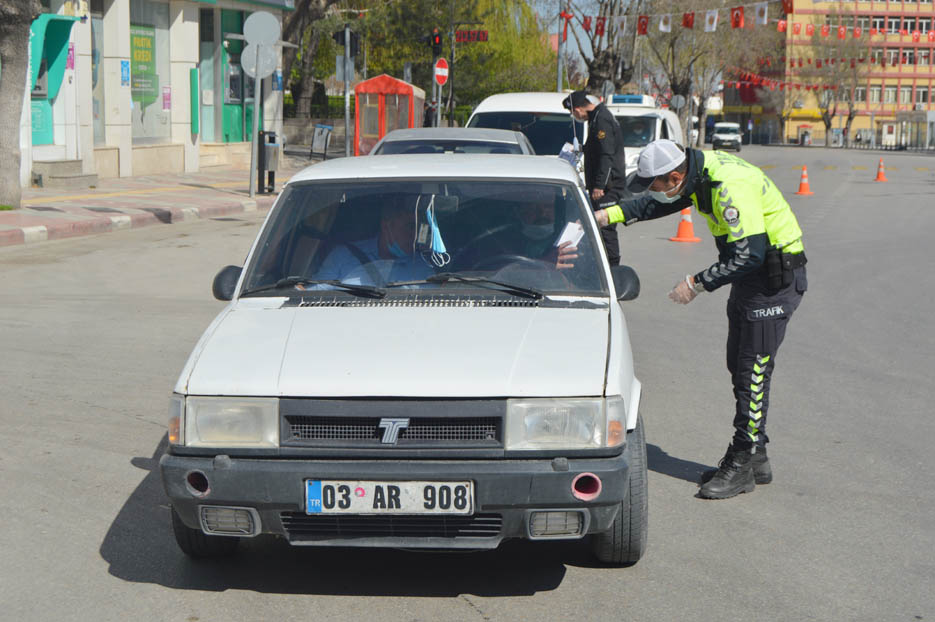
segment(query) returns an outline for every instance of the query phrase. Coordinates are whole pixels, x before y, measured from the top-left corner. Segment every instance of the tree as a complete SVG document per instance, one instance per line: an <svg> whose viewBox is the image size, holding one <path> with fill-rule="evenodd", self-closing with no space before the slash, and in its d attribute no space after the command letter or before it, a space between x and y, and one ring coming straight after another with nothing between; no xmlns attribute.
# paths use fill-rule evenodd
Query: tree
<svg viewBox="0 0 935 622"><path fill-rule="evenodd" d="M617 92L632 79L635 67L633 62L636 48L636 27L637 17L645 7L652 3L647 0L598 0L590 2L575 2L568 0L568 5L578 26L570 29L588 70L587 90L594 94L601 94L606 81L612 81Z"/></svg>
<svg viewBox="0 0 935 622"><path fill-rule="evenodd" d="M845 116L844 135L849 144L851 124L858 111L856 97L856 87L866 84L866 74L871 55L868 45L868 32L855 31L856 21L853 8L850 12L834 6L826 18L828 29L827 37L821 35L821 24L816 24L811 44L803 50L796 50L802 55L809 55L802 67L794 70L796 75L807 81L815 90L815 97L825 130L825 146L831 146L831 127L835 116L841 114Z"/></svg>
<svg viewBox="0 0 935 622"><path fill-rule="evenodd" d="M321 30L314 27L339 0L297 0L294 12L286 13L283 21L282 40L298 45L298 48L283 47L283 71L300 114L307 115L310 96L313 90L314 77L310 67L316 53L321 36Z"/></svg>
<svg viewBox="0 0 935 622"><path fill-rule="evenodd" d="M41 8L38 0L3 0L0 4L0 112L0 207L19 208L21 199L20 174L21 163L20 140L20 124L28 70L28 54L31 22L39 15Z"/></svg>

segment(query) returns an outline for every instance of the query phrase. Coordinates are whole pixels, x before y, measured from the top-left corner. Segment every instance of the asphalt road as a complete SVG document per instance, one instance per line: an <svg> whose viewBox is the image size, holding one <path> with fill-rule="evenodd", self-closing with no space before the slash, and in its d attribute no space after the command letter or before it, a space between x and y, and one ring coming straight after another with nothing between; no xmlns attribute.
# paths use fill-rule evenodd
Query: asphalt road
<svg viewBox="0 0 935 622"><path fill-rule="evenodd" d="M621 230L624 261L635 267L643 282L641 297L625 306L643 398L650 464L650 530L648 554L636 566L620 570L597 566L578 544L507 543L494 553L424 554L391 550L307 549L258 538L224 562L191 562L176 549L156 465L164 446L167 397L193 345L222 304L211 298L210 281L220 266L241 262L260 223L260 215L178 224L0 250L0 496L3 512L0 546L0 619L5 620L409 620L935 620L935 477L932 369L935 335L928 316L935 307L932 243L935 227L935 157L886 155L888 183L872 183L879 155L818 149L748 148L740 155L767 169L796 211L805 233L810 289L793 318L774 375L769 428L775 482L728 501L706 501L695 497L697 474L720 458L730 438L733 403L724 358L726 290L701 296L687 308L670 303L665 295L678 279L709 264L716 255L710 237L696 215L697 244L672 244L677 216ZM801 164L808 165L813 197L795 197Z"/></svg>

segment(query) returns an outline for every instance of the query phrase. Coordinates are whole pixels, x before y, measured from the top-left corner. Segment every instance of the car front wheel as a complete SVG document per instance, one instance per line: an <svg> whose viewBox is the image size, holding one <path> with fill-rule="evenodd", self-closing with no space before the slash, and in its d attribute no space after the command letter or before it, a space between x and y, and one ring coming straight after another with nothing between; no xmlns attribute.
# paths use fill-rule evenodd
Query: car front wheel
<svg viewBox="0 0 935 622"><path fill-rule="evenodd" d="M648 476L646 446L641 416L638 415L637 424L634 430L628 434L627 447L629 454L629 493L621 503L616 517L609 531L592 535L591 543L593 552L600 562L617 565L633 565L640 559L646 549L648 522Z"/></svg>
<svg viewBox="0 0 935 622"><path fill-rule="evenodd" d="M200 530L187 527L178 515L174 508L171 508L171 516L173 532L178 546L187 556L195 558L210 558L226 556L232 554L236 549L240 539L236 537L206 535Z"/></svg>

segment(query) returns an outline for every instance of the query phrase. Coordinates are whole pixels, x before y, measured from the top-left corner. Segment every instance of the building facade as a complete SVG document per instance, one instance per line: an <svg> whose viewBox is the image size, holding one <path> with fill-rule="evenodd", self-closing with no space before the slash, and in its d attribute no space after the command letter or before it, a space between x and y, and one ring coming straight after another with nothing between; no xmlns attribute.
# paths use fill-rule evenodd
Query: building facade
<svg viewBox="0 0 935 622"><path fill-rule="evenodd" d="M859 51L852 45L846 47L853 58L837 58L837 62L856 63L857 85L830 91L787 91L785 104L788 117L785 129L785 139L792 142L807 140L825 142L825 128L819 107L819 97L837 97L839 114L831 121L832 144L843 143L849 98L857 110L850 128L849 142L888 147L935 148L935 2L931 0L839 0L835 1L795 0L793 13L787 16L785 81L791 83L803 81L799 59L805 58L806 64L820 61L821 54L814 54L816 37L821 37L822 26L828 26L830 40L835 41L842 26L846 40L860 41Z"/></svg>
<svg viewBox="0 0 935 622"><path fill-rule="evenodd" d="M20 180L25 188L42 173L49 179L73 177L122 177L164 173L195 172L206 166L249 163L255 82L244 74L240 60L244 20L254 11L265 10L281 21L285 11L293 9L292 0L43 0L44 13L31 25L30 68L21 128L22 167ZM260 88L260 129L282 132L282 97L281 48L276 49L278 70Z"/></svg>

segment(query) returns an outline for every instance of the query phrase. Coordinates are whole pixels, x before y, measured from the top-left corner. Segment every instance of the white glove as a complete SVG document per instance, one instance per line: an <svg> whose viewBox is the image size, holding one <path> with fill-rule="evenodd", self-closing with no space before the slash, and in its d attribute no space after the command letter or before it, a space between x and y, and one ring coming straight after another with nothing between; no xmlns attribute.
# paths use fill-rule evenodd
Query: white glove
<svg viewBox="0 0 935 622"><path fill-rule="evenodd" d="M672 300L677 303L686 305L690 303L697 295L694 289L693 278L689 275L687 275L684 280L678 282L668 296Z"/></svg>

